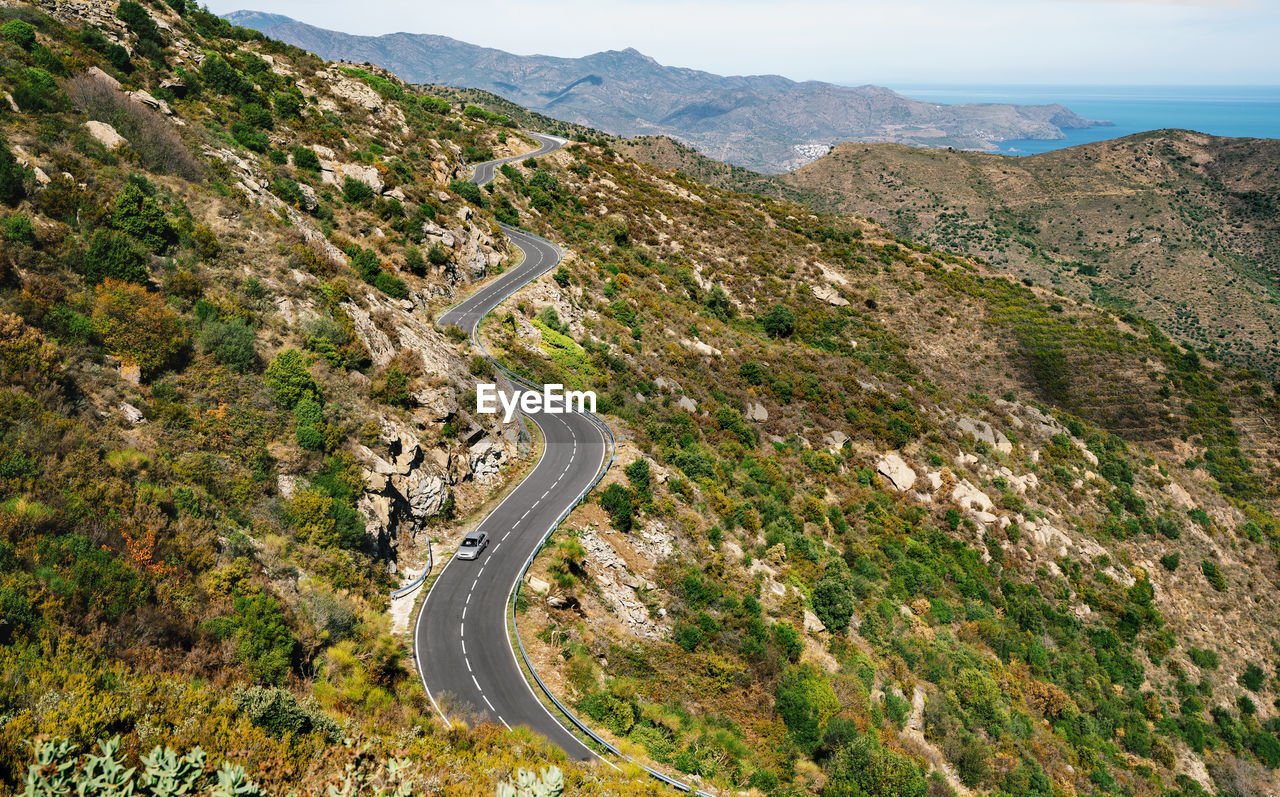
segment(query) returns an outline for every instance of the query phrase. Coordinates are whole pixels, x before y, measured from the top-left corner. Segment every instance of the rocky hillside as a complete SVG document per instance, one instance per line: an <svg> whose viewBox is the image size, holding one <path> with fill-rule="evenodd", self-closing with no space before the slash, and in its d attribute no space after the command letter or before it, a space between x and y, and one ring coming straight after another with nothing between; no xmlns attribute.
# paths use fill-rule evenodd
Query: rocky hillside
<svg viewBox="0 0 1280 797"><path fill-rule="evenodd" d="M1027 278L1063 293L1147 318L1172 337L1274 378L1280 365L1280 320L1277 316L1276 203L1280 149L1273 140L1219 138L1186 131L1158 131L1025 157L849 143L802 169L776 178L725 165L665 137L646 137L616 142L614 146L638 160L718 186L802 202L825 210L871 218L899 234L947 251L978 257L1018 278Z"/></svg>
<svg viewBox="0 0 1280 797"><path fill-rule="evenodd" d="M1279 526L1274 518L1276 401L1271 387L1174 343L1152 324L1012 280L987 265L908 243L874 224L815 215L801 206L716 190L675 173L651 171L601 146L581 143L553 156L502 169L492 198L572 252L566 266L515 295L485 330L491 345L535 380L609 385L601 404L622 434L619 461L593 504L575 511L528 581L521 632L563 698L628 749L722 793L747 787L766 794L1258 794L1275 790L1279 748L1273 630Z"/></svg>
<svg viewBox="0 0 1280 797"><path fill-rule="evenodd" d="M1217 352L1225 359L1264 371L1273 379L1280 375L1280 258L1280 140L1223 139L1185 131L1158 131L1021 158L958 152L920 151L903 147L847 145L781 180L818 206L875 219L903 235L945 250L978 256L1016 276L1144 316L1178 339Z"/></svg>
<svg viewBox="0 0 1280 797"><path fill-rule="evenodd" d="M1000 104L941 105L913 100L879 86L844 87L817 81L796 82L779 76L726 77L700 71L666 66L632 49L602 52L580 58L520 56L435 35L396 33L377 37L357 36L319 28L279 15L240 10L226 16L232 21L333 59L376 63L413 82L482 89L554 118L586 125L622 136L669 135L716 159L765 172L782 172L813 160L839 141L885 141L929 147L991 148L997 140L1062 138L1063 130L1101 124L1082 118L1061 105L1023 106Z"/></svg>
<svg viewBox="0 0 1280 797"><path fill-rule="evenodd" d="M593 501L578 508L536 565L519 604L520 630L542 673L572 708L629 752L724 795L1256 795L1280 790L1280 682L1276 669L1279 420L1272 386L1178 342L1143 320L1010 278L988 264L914 243L877 224L721 188L642 165L599 137L504 167L490 189L463 182L468 162L531 150L505 114L452 104L367 65L331 64L182 3L49 2L0 5L0 204L0 777L12 791L26 774L49 783L101 739L105 758L152 770L171 748L223 793L492 793L496 783L561 758L527 733L440 724L413 673L403 624L414 607L387 594L421 568L428 539L443 550L526 469L537 441L473 416L472 386L489 368L459 335L435 331L430 318L509 259L494 222L523 224L561 244L566 262L500 307L482 331L490 348L530 378L594 388L619 441L619 460ZM563 765L568 794L653 793L637 772Z"/></svg>
<svg viewBox="0 0 1280 797"><path fill-rule="evenodd" d="M0 153L0 371L0 728L0 778L11 792L26 774L35 737L66 739L44 754L71 757L117 735L119 756L131 766L155 746L202 750L200 761L237 763L227 794L412 792L485 794L517 770L563 758L526 734L442 727L427 701L395 622L413 607L389 604L390 590L422 569L429 540L450 547L462 521L499 493L529 464L529 437L471 414L472 354L433 327L431 316L510 259L504 240L466 178L468 162L535 147L497 119L410 90L381 72L333 65L179 2L147 5L84 1L0 6L0 81L5 95ZM631 778L566 767L565 780L575 793L641 793Z"/></svg>

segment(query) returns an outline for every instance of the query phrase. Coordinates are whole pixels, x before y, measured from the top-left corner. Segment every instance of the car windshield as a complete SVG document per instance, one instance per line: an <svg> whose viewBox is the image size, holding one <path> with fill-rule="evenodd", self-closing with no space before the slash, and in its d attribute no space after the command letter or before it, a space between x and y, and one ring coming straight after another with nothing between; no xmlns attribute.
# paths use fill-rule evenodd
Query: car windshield
<svg viewBox="0 0 1280 797"><path fill-rule="evenodd" d="M478 539L469 537L464 539L462 543L462 547L475 547L478 543Z"/></svg>

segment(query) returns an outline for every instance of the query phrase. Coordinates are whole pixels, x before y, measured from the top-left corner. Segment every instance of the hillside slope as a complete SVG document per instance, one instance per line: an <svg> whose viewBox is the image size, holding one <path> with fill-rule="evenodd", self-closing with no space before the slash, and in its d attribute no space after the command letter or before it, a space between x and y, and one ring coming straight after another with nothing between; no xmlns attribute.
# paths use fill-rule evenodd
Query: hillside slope
<svg viewBox="0 0 1280 797"><path fill-rule="evenodd" d="M1025 157L1017 157L883 145L844 144L823 158L790 174L772 177L729 167L666 138L649 137L616 142L615 146L639 160L727 188L809 203L815 207L874 219L903 236L924 241L942 250L977 256L1011 274L1151 320L1176 339L1217 352L1223 359L1276 376L1280 371L1279 261L1280 141L1219 138L1186 131L1157 131Z"/></svg>
<svg viewBox="0 0 1280 797"><path fill-rule="evenodd" d="M242 11L226 15L229 20L333 59L375 63L412 82L483 89L554 118L584 124L623 136L662 134L674 136L716 159L767 172L786 171L812 159L837 142L849 140L886 141L933 147L990 148L995 141L1024 138L1062 138L1062 130L1093 125L1061 105L1023 106L1000 104L939 105L910 99L878 86L845 87L816 81L797 82L778 76L721 76L695 70L666 66L632 49L601 52L579 58L520 56L435 35L398 33L375 37L357 36L311 26L279 15Z"/></svg>
<svg viewBox="0 0 1280 797"><path fill-rule="evenodd" d="M1218 138L1186 131L1158 131L1026 157L915 150L896 146L842 145L826 157L783 178L782 182L822 207L874 218L896 231L942 249L980 256L1016 275L1134 312L1157 323L1174 337L1217 352L1226 359L1280 376L1280 141Z"/></svg>
<svg viewBox="0 0 1280 797"><path fill-rule="evenodd" d="M413 673L405 622L414 607L387 594L456 539L530 462L518 430L472 413L475 385L492 372L458 330L437 331L430 319L510 259L494 222L527 226L565 249L563 265L515 294L481 329L489 348L528 378L594 389L620 444L615 469L539 557L517 608L522 638L542 674L573 709L629 751L721 795L1252 795L1280 789L1280 683L1275 665L1280 579L1280 412L1272 386L1174 341L1146 321L1009 278L991 265L914 243L875 223L727 190L645 166L596 137L504 166L485 190L464 181L470 163L534 149L504 116L447 102L373 67L332 64L186 5L51 1L0 7L0 88L6 94L0 164L0 779L58 778L58 764L115 735L130 768L158 744L246 767L235 794L490 793L519 768L564 761L528 731L441 724ZM563 765L568 794L653 794L636 770ZM43 766L28 743L66 737Z"/></svg>

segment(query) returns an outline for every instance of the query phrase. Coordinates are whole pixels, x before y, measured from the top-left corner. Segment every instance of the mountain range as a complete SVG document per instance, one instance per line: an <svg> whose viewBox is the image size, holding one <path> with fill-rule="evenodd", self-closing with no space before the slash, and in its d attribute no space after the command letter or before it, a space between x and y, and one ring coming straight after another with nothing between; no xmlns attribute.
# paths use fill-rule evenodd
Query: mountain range
<svg viewBox="0 0 1280 797"><path fill-rule="evenodd" d="M379 36L359 36L316 27L285 16L237 10L224 18L330 59L378 64L410 82L484 89L546 115L624 136L667 135L716 159L764 172L789 171L817 158L842 141L891 142L916 146L990 150L998 140L1063 138L1063 131L1107 123L1083 118L1062 105L961 104L943 105L915 100L874 84L852 87L816 81L797 82L777 75L727 76L664 65L633 49L604 51L579 58L517 55L437 35L396 33Z"/></svg>

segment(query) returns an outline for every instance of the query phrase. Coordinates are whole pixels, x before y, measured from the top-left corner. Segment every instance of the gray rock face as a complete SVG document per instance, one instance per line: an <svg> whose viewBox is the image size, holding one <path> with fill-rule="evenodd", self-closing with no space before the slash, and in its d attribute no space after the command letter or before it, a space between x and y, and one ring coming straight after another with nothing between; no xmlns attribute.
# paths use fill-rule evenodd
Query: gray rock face
<svg viewBox="0 0 1280 797"><path fill-rule="evenodd" d="M319 207L319 200L314 188L304 183L298 183L299 192L303 198L302 209L309 213L315 213Z"/></svg>
<svg viewBox="0 0 1280 797"><path fill-rule="evenodd" d="M127 421L131 424L136 426L146 423L146 419L141 410L128 403L121 403L120 408L121 412Z"/></svg>
<svg viewBox="0 0 1280 797"><path fill-rule="evenodd" d="M891 452L882 456L877 464L877 472L890 482L893 487L902 493L913 487L917 479L915 471L896 453Z"/></svg>
<svg viewBox="0 0 1280 797"><path fill-rule="evenodd" d="M501 464L506 459L506 454L502 447L490 437L486 436L471 446L468 453L468 460L473 476L478 480L483 481L497 475Z"/></svg>
<svg viewBox="0 0 1280 797"><path fill-rule="evenodd" d="M750 420L761 422L767 421L769 417L769 413L762 403L756 402L748 402L746 409L746 417Z"/></svg>
<svg viewBox="0 0 1280 797"><path fill-rule="evenodd" d="M85 125L90 135L108 149L112 151L129 142L122 136L110 125L102 122L90 120Z"/></svg>
<svg viewBox="0 0 1280 797"><path fill-rule="evenodd" d="M173 115L173 112L168 104L163 100L157 98L145 91L140 90L128 92L128 96L146 106L169 116Z"/></svg>
<svg viewBox="0 0 1280 797"><path fill-rule="evenodd" d="M420 468L410 473L404 481L404 493L413 516L420 520L437 514L443 509L448 498L448 482L445 475L426 468Z"/></svg>
<svg viewBox="0 0 1280 797"><path fill-rule="evenodd" d="M467 267L468 275L472 281L477 281L483 279L486 273L488 265L487 259L478 244L473 244L473 248L467 260Z"/></svg>
<svg viewBox="0 0 1280 797"><path fill-rule="evenodd" d="M687 396L682 396L676 401L676 406L680 409L687 412L692 413L697 411L697 403L692 399Z"/></svg>
<svg viewBox="0 0 1280 797"><path fill-rule="evenodd" d="M373 323L371 315L352 301L342 302L342 307L352 319L354 328L357 336L369 351L371 359L376 366L381 367L389 363L396 353L395 347L389 337Z"/></svg>
<svg viewBox="0 0 1280 797"><path fill-rule="evenodd" d="M984 442L998 451L1005 454L1012 453L1012 445L1005 435L992 427L989 423L966 416L961 416L956 421L957 429L963 434L971 434L978 440Z"/></svg>
<svg viewBox="0 0 1280 797"><path fill-rule="evenodd" d="M98 67L92 65L86 72L91 77L98 81L110 86L117 90L121 90L121 85L119 81Z"/></svg>
<svg viewBox="0 0 1280 797"><path fill-rule="evenodd" d="M451 249L455 246L456 240L452 232L432 222L428 221L423 224L423 232L427 239L427 244L439 243L443 248Z"/></svg>

